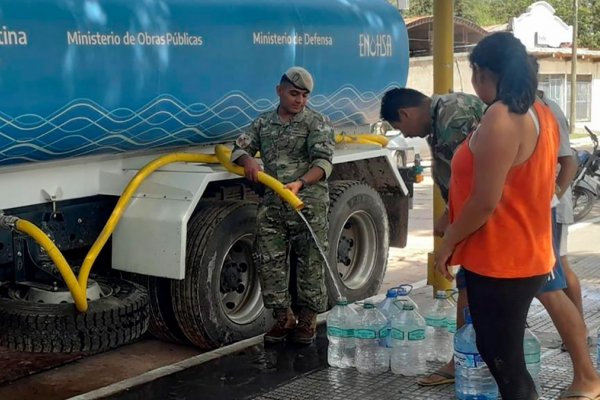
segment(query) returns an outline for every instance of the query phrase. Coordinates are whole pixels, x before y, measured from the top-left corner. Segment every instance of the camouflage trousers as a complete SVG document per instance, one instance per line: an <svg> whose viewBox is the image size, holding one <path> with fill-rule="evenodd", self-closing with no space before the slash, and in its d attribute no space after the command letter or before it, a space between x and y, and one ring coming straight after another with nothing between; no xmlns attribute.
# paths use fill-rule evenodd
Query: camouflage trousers
<svg viewBox="0 0 600 400"><path fill-rule="evenodd" d="M271 201L259 206L257 218L257 233L255 247L255 261L258 268L264 304L268 308L285 308L291 306L291 298L289 290L290 274L290 253L291 249L298 257L296 268L298 302L298 306L307 307L316 312L324 312L327 308L327 295L324 276L325 263L315 243L309 230L298 214L287 205L279 201ZM327 241L328 224L327 220L328 210L328 202L318 201L307 202L305 198L305 207L302 212L309 222L326 254L328 246Z"/></svg>

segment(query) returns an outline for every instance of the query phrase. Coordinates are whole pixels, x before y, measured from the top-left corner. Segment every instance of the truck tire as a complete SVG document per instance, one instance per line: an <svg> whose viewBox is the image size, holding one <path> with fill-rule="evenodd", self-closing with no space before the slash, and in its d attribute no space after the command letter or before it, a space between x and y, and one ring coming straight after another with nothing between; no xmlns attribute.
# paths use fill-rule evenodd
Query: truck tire
<svg viewBox="0 0 600 400"><path fill-rule="evenodd" d="M175 316L183 333L192 344L203 349L211 349L264 333L272 319L263 304L257 270L254 266L252 255L255 232L257 204L243 201L202 202L198 210L188 223L186 274L185 279L180 281L173 280L171 284Z"/></svg>
<svg viewBox="0 0 600 400"><path fill-rule="evenodd" d="M572 191L573 207L573 211L574 221L577 222L581 220L587 216L594 207L595 199L595 195L591 192L587 190L575 186Z"/></svg>
<svg viewBox="0 0 600 400"><path fill-rule="evenodd" d="M37 352L47 353L54 352L79 352L96 353L108 350L133 341L141 337L148 327L148 295L142 286L125 280L96 277L96 281L108 295L89 302L88 312L80 313L72 303L56 304L33 303L13 294L9 295L9 288L3 287L1 292L0 303L0 345L14 351Z"/></svg>
<svg viewBox="0 0 600 400"><path fill-rule="evenodd" d="M329 264L333 270L333 274L326 274L326 279L330 305L334 305L337 295L336 285L344 297L351 301L361 300L376 294L381 286L387 265L389 246L389 227L386 209L380 196L373 188L366 184L358 181L333 181L330 185L330 200L328 241L330 246L329 255ZM331 281L335 278L335 284Z"/></svg>
<svg viewBox="0 0 600 400"><path fill-rule="evenodd" d="M125 277L145 287L148 293L149 299L149 308L150 314L148 332L154 337L163 341L181 344L189 345L190 343L181 330L175 317L173 309L170 280L169 279L130 273L128 273Z"/></svg>

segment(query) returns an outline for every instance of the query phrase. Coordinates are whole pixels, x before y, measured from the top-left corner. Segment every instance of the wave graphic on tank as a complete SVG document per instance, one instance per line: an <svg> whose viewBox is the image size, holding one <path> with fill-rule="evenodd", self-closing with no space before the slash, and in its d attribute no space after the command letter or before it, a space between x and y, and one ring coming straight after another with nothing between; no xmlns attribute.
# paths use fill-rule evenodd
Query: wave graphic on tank
<svg viewBox="0 0 600 400"><path fill-rule="evenodd" d="M210 105L199 103L187 105L171 95L161 95L137 110L127 108L107 109L88 99L76 99L47 117L33 114L25 114L13 118L0 112L0 165L35 162L97 154L112 153L223 142L234 139L259 114L277 107L278 99L252 99L243 92L232 91ZM328 116L336 128L362 125L376 121L378 117L380 96L387 90L402 85L393 82L379 93L370 91L362 92L352 85L345 85L329 95L316 95L310 98L309 107Z"/></svg>

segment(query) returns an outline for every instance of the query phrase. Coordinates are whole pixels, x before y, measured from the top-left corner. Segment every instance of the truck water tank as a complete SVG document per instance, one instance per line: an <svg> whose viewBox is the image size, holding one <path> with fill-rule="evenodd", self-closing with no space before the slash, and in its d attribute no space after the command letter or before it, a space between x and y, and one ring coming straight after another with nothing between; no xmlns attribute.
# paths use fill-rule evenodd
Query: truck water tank
<svg viewBox="0 0 600 400"><path fill-rule="evenodd" d="M400 13L385 0L212 0L114 1L0 0L0 165L42 161L105 153L114 153L230 141L259 114L276 106L275 86L283 72L292 65L302 65L313 73L316 84L310 103L313 108L329 116L337 127L372 123L378 119L379 97L389 87L405 85L408 71L408 43L406 29Z"/></svg>

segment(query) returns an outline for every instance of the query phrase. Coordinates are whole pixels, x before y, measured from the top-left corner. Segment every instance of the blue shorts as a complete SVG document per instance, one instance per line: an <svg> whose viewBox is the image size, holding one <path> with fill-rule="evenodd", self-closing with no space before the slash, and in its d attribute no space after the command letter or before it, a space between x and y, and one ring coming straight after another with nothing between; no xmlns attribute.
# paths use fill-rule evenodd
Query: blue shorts
<svg viewBox="0 0 600 400"><path fill-rule="evenodd" d="M554 254L556 261L552 272L548 278L548 280L544 286L540 289L539 293L543 293L548 292L566 289L567 285L566 279L561 261L559 252L561 237L561 227L556 221L556 213L554 207L552 210L552 225L553 247Z"/></svg>

